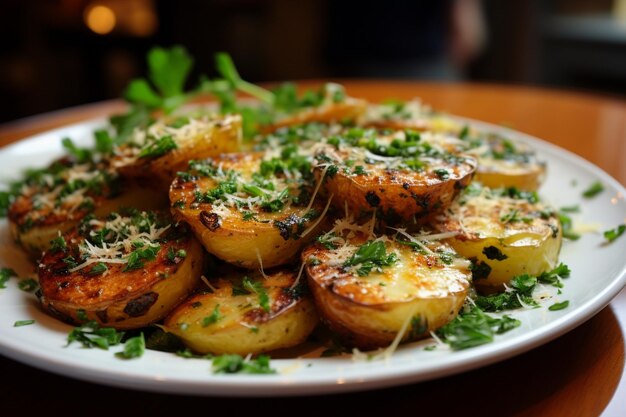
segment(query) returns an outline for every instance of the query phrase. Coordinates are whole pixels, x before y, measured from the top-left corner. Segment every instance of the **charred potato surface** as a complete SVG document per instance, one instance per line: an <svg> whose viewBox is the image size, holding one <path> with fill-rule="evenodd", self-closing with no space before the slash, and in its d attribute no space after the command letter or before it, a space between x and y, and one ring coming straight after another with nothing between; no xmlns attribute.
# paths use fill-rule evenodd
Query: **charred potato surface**
<svg viewBox="0 0 626 417"><path fill-rule="evenodd" d="M163 206L168 201L153 191L145 189L123 181L109 165L107 161L93 162L78 162L69 158L64 158L54 163L49 167L30 177L22 187L21 194L17 196L7 212L13 238L35 257L39 257L49 246L49 242L60 233L66 233L78 224L81 219L90 214L102 216L121 208L130 206L142 209L155 209Z"/></svg>
<svg viewBox="0 0 626 417"><path fill-rule="evenodd" d="M175 218L187 222L209 253L232 264L248 268L269 267L285 264L294 258L301 247L317 233L324 224L319 218L324 210L322 203L312 202L313 186L308 162L298 157L284 159L268 157L268 153L249 153L226 154L217 159L201 162L191 161L189 171L183 173L171 184L170 199Z"/></svg>
<svg viewBox="0 0 626 417"><path fill-rule="evenodd" d="M122 215L114 213L103 220L92 218L85 219L77 230L56 238L51 249L43 256L39 266L40 301L45 310L65 321L77 323L85 320L96 320L100 325L120 329L130 329L143 327L161 319L188 295L198 283L203 263L203 252L201 247L184 227L174 225L169 216L146 212L134 212Z"/></svg>
<svg viewBox="0 0 626 417"><path fill-rule="evenodd" d="M317 316L311 297L303 291L306 287L303 279L301 283L296 273L286 270L272 271L266 278L258 274L242 277L241 274L212 281L213 292L194 295L181 304L165 321L164 328L179 337L188 347L199 353L234 353L242 355L261 353L277 349L291 347L301 343L305 340L317 324Z"/></svg>
<svg viewBox="0 0 626 417"><path fill-rule="evenodd" d="M317 148L315 156L316 161L315 170L316 177L323 180L324 188L327 194L335 196L334 203L342 210L346 205L350 212L364 214L376 211L376 215L390 223L423 222L426 217L448 207L461 190L469 184L476 168L476 159L450 153L437 145L421 140L419 134L412 132L397 132L389 136L379 136L356 128L356 133L327 139L328 143ZM363 132L371 137L357 137Z"/></svg>

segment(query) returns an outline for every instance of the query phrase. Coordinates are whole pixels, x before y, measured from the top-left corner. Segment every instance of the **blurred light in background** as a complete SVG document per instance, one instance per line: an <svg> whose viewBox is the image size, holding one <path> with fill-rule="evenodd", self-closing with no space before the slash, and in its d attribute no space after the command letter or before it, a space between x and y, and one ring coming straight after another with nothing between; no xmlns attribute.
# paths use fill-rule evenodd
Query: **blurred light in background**
<svg viewBox="0 0 626 417"><path fill-rule="evenodd" d="M110 33L115 28L116 22L116 15L109 7L102 5L91 5L86 8L84 16L85 24L94 32L98 34L103 35Z"/></svg>
<svg viewBox="0 0 626 417"><path fill-rule="evenodd" d="M517 1L486 0L276 0L21 0L3 2L0 25L0 122L74 105L119 97L130 79L146 73L145 54L153 46L184 45L195 59L193 79L202 74L214 77L213 54L217 51L230 51L243 77L253 82L309 78L398 78L422 80L467 81L524 84L589 90L626 97L626 0L539 0Z"/></svg>
<svg viewBox="0 0 626 417"><path fill-rule="evenodd" d="M94 32L100 35L105 35L115 31L119 34L141 37L148 37L154 35L158 27L158 19L153 2L150 0L110 0L93 2L87 5L84 12L84 21L87 27Z"/></svg>

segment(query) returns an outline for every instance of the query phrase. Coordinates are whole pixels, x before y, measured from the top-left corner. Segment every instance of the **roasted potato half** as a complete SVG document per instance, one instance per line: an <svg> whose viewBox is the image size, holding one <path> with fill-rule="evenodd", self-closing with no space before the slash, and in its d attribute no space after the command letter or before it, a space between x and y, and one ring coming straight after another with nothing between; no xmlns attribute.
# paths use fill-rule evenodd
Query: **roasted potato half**
<svg viewBox="0 0 626 417"><path fill-rule="evenodd" d="M242 128L242 120L240 115L228 115L224 116L205 116L197 118L179 118L170 122L160 121L153 124L145 130L137 130L128 143L117 148L111 165L123 176L137 180L143 180L145 184L154 188L167 191L177 172L186 168L188 161L194 159L201 159L216 156L222 153L239 151L241 146Z"/></svg>
<svg viewBox="0 0 626 417"><path fill-rule="evenodd" d="M125 207L136 207L142 209L152 209L161 208L167 205L167 199L152 190L136 186L120 179L115 172L104 162L89 162L79 163L69 158L64 158L54 163L49 167L30 177L22 187L21 194L17 196L7 212L11 231L13 238L34 257L38 258L49 246L49 242L60 233L66 233L77 225L81 219L90 214L102 216Z"/></svg>
<svg viewBox="0 0 626 417"><path fill-rule="evenodd" d="M418 99L414 99L409 101L390 101L379 104L369 104L366 110L357 123L361 126L372 127L382 129L428 131L442 133L457 133L461 130L463 126L453 119L442 114L434 112L429 106L425 105Z"/></svg>
<svg viewBox="0 0 626 417"><path fill-rule="evenodd" d="M321 318L347 345L367 349L389 345L404 327L407 331L401 336L403 341L410 341L423 337L452 320L461 308L467 294L471 277L470 262L458 256L451 247L428 236L413 236L401 230L396 238L382 236L377 238L364 232L362 228L345 232L337 231L321 236L318 242L306 248L302 253L302 260L305 264L309 285Z"/></svg>
<svg viewBox="0 0 626 417"><path fill-rule="evenodd" d="M492 190L474 183L445 213L437 217L433 225L438 231L451 234L447 241L460 254L474 262L473 273L475 287L487 291L500 290L516 276L523 274L537 275L554 268L557 264L562 241L562 229L554 211L539 202L535 192L520 192L514 189L502 189Z"/></svg>
<svg viewBox="0 0 626 417"><path fill-rule="evenodd" d="M542 183L545 176L546 165L536 157L535 152L526 144L514 141L496 133L488 133L480 132L466 127L463 140L459 150L474 156L478 159L478 166L475 179L487 187L494 188L516 187L518 189L528 191L536 191Z"/></svg>
<svg viewBox="0 0 626 417"><path fill-rule="evenodd" d="M297 345L305 341L318 322L316 311L310 295L305 292L306 286L304 278L301 283L296 273L282 269L271 273L264 277L259 274L247 276L232 276L213 281L211 293L197 294L189 298L169 315L164 323L164 328L177 336L194 352L220 354L225 353L242 355L255 354Z"/></svg>
<svg viewBox="0 0 626 417"><path fill-rule="evenodd" d="M261 132L267 134L284 127L315 122L330 124L331 123L342 123L348 121L354 121L360 117L366 110L367 104L365 100L347 97L342 86L334 83L328 83L323 85L319 92L309 92L311 99L311 103L291 113L277 114L273 123L262 127Z"/></svg>
<svg viewBox="0 0 626 417"><path fill-rule="evenodd" d="M51 248L43 257L39 264L40 302L45 310L67 322L78 323L88 320L93 320L104 326L120 329L131 329L143 327L160 320L189 295L198 284L203 264L203 249L185 227L173 224L170 216L149 212L132 211L124 214L114 213L104 219L86 218L77 229L55 239Z"/></svg>
<svg viewBox="0 0 626 417"><path fill-rule="evenodd" d="M246 268L269 267L285 264L293 259L304 244L314 237L325 224L320 217L325 210L323 204L313 200L314 186L309 163L299 158L269 158L267 153L250 153L226 154L217 159L202 162L192 161L188 171L179 175L170 187L170 198L175 219L187 222L208 252L229 263Z"/></svg>
<svg viewBox="0 0 626 417"><path fill-rule="evenodd" d="M461 190L471 182L477 164L475 158L452 154L439 146L421 140L419 136L415 136L406 132L398 132L390 137L375 136L368 138L356 139L352 137L334 137L332 143L317 147L315 155L316 164L314 168L318 180L323 179L324 189L328 195L333 195L336 206L342 210L345 206L352 213L368 214L376 210L376 215L388 223L420 223L430 215L448 207Z"/></svg>

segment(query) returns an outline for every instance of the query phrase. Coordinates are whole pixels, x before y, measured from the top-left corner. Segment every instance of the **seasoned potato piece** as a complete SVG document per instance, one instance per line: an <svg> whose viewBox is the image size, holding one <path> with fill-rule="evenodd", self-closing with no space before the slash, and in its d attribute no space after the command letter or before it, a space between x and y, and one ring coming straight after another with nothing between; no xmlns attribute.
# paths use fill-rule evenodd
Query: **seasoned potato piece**
<svg viewBox="0 0 626 417"><path fill-rule="evenodd" d="M434 113L428 106L424 106L419 100L405 102L397 101L384 104L370 105L359 122L363 126L399 130L409 129L428 133L443 133L462 139L455 142L449 140L445 147L449 152L464 153L477 157L478 167L476 173L476 180L491 188L508 187L516 187L522 190L534 191L538 189L542 182L545 175L545 164L537 160L534 151L524 144L515 142L497 133L479 131L443 114Z"/></svg>
<svg viewBox="0 0 626 417"><path fill-rule="evenodd" d="M240 115L229 115L225 116L213 117L206 116L198 118L178 119L169 124L164 121L156 122L146 130L137 130L129 142L117 148L112 163L113 167L119 170L121 175L131 178L144 180L147 185L162 190L167 190L177 172L185 168L189 160L206 158L229 152L236 152L240 150L242 132L241 127L242 121Z"/></svg>
<svg viewBox="0 0 626 417"><path fill-rule="evenodd" d="M514 142L498 134L490 133L486 134L476 133L466 140L465 146L472 146L464 152L473 155L478 159L478 167L475 179L489 188L515 187L521 190L536 191L542 183L545 176L545 163L538 160L533 150L526 144Z"/></svg>
<svg viewBox="0 0 626 417"><path fill-rule="evenodd" d="M328 145L317 147L315 173L318 178L324 178L325 193L335 195L334 203L340 208L346 207L350 212L364 214L376 211L376 215L389 223L406 222L422 222L425 217L442 210L449 206L458 193L469 184L476 168L476 160L471 157L451 154L436 144L421 140L419 136L406 132L397 132L389 137L373 137L359 139L350 136L329 138Z"/></svg>
<svg viewBox="0 0 626 417"><path fill-rule="evenodd" d="M302 254L308 281L321 317L348 345L366 349L389 345L410 319L410 326L401 339L405 342L423 337L452 320L461 308L467 294L470 280L469 261L459 257L450 246L433 240L438 236L412 236L401 230L395 239L385 236L376 238L365 231L368 227L353 228L348 231L336 227L334 231L320 237L317 243L305 249Z"/></svg>
<svg viewBox="0 0 626 417"><path fill-rule="evenodd" d="M433 225L438 231L454 234L447 240L460 254L474 261L474 286L487 291L499 290L514 277L521 274L537 275L556 267L562 240L562 230L554 212L539 202L535 193L521 192L514 189L494 190L483 188L476 184L469 188L464 195L443 214L437 218Z"/></svg>
<svg viewBox="0 0 626 417"><path fill-rule="evenodd" d="M304 293L305 281L300 282L295 273L287 270L278 270L265 277L258 274L249 277L235 276L220 279L214 282L214 292L194 295L181 304L164 322L165 329L179 337L188 347L197 352L219 354L226 353L243 355L260 353L282 348L292 347L305 341L317 324L317 315L310 295Z"/></svg>
<svg viewBox="0 0 626 417"><path fill-rule="evenodd" d="M125 207L131 206L143 209L154 209L167 205L167 200L161 195L151 190L139 187L121 180L106 162L79 162L70 158L64 158L54 162L51 166L32 175L26 180L21 193L14 201L8 211L8 216L12 235L32 256L39 257L49 246L49 242L60 233L65 233L77 225L80 220L89 214L102 216Z"/></svg>
<svg viewBox="0 0 626 417"><path fill-rule="evenodd" d="M398 130L409 129L419 131L428 131L444 133L457 133L463 128L458 122L444 115L434 112L429 106L425 105L418 99L414 99L406 102L400 101L390 101L380 104L370 104L357 123L362 126Z"/></svg>
<svg viewBox="0 0 626 417"><path fill-rule="evenodd" d="M183 226L177 226L172 223L171 217L150 212L132 212L121 214L113 213L104 220L86 218L76 230L55 239L51 248L43 257L39 266L40 302L48 312L68 322L80 322L86 320L96 320L100 325L122 329L130 329L143 327L161 319L188 295L198 283L203 263L203 252L200 245Z"/></svg>
<svg viewBox="0 0 626 417"><path fill-rule="evenodd" d="M189 172L181 173L170 188L170 198L175 218L187 222L209 253L232 264L248 268L277 266L289 262L306 242L313 238L325 224L319 218L325 208L320 202L311 202L313 189L310 165L306 160L296 155L285 157L273 157L260 152L252 153L225 154L215 161L191 162Z"/></svg>
<svg viewBox="0 0 626 417"><path fill-rule="evenodd" d="M348 121L353 121L360 117L365 111L367 104L365 100L347 97L341 85L329 83L324 85L320 91L316 93L310 92L311 99L311 103L294 113L284 114L279 114L274 122L270 125L265 126L261 129L262 133L269 133L283 127L314 122L329 123L340 123Z"/></svg>

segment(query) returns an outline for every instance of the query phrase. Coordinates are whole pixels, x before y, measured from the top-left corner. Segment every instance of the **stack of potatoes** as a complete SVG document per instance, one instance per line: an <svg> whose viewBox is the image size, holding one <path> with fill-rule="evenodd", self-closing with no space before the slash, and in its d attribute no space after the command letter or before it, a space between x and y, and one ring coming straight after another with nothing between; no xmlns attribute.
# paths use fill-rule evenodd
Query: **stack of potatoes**
<svg viewBox="0 0 626 417"><path fill-rule="evenodd" d="M347 97L340 102L331 101L275 121L253 140L242 141L240 115L202 116L175 122L166 118L135 134L133 141L116 147L111 154L87 161L57 160L51 176L26 187L10 209L9 217L16 240L35 255L43 255L39 262L40 300L46 310L69 323L95 319L100 325L124 329L141 328L157 322L197 353L255 354L295 346L305 341L321 321L347 346L369 349L388 345L396 338L404 342L420 339L455 318L474 287L485 292L500 291L516 274L539 274L556 266L561 243L561 227L553 212L539 202L535 195L546 169L531 150L498 135L475 131L428 110L418 102L375 105ZM165 151L155 152L164 136L171 143Z"/></svg>

